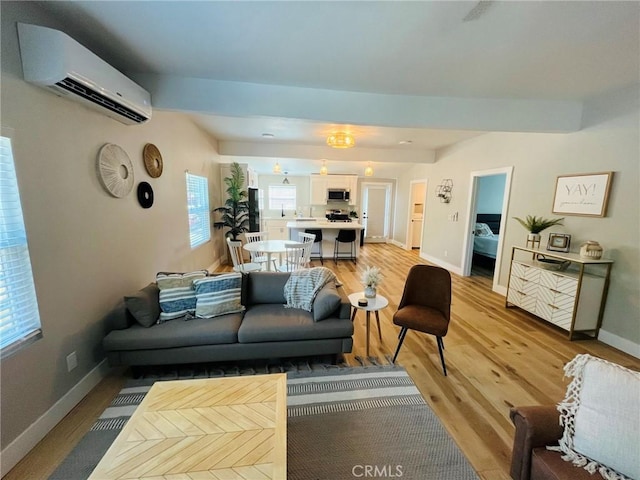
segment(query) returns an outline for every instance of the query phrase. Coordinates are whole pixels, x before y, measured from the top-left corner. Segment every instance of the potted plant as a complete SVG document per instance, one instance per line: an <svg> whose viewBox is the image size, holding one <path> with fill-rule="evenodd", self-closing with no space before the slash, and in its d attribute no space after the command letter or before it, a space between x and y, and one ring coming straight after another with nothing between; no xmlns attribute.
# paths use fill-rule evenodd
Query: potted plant
<svg viewBox="0 0 640 480"><path fill-rule="evenodd" d="M247 190L243 188L245 179L244 175L240 166L237 162L231 164L230 170L231 176L223 178L226 187L227 198L223 207L214 208L213 212L221 213L221 220L213 223L215 228L229 228L225 235L231 237L232 240L237 241L239 235L249 230L249 210Z"/></svg>
<svg viewBox="0 0 640 480"><path fill-rule="evenodd" d="M381 283L382 279L382 275L380 270L378 267L374 267L368 266L364 271L361 278L363 284L365 285L364 296L368 298L375 298L377 293L376 288Z"/></svg>
<svg viewBox="0 0 640 480"><path fill-rule="evenodd" d="M539 244L540 240L540 232L552 226L559 225L563 225L564 218L544 219L546 218L527 215L524 220L518 217L512 217L515 219L530 232L526 240L528 241Z"/></svg>

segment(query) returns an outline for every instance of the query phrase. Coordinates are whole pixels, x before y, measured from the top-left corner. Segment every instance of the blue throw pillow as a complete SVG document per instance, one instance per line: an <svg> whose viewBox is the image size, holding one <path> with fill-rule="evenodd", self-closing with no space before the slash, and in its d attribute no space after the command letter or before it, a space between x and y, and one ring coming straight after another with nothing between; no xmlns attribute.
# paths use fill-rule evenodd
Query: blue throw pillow
<svg viewBox="0 0 640 480"><path fill-rule="evenodd" d="M244 310L241 300L242 273L230 273L202 279L198 279L194 281L195 294L197 299L195 313L196 317L201 318L211 318L227 314L240 312Z"/></svg>
<svg viewBox="0 0 640 480"><path fill-rule="evenodd" d="M193 286L194 280L198 279L205 278L208 272L205 270L179 274L169 274L159 273L156 277L156 282L160 290L159 297L160 308L161 310L158 323L184 316L189 313L193 314L196 308L196 298Z"/></svg>

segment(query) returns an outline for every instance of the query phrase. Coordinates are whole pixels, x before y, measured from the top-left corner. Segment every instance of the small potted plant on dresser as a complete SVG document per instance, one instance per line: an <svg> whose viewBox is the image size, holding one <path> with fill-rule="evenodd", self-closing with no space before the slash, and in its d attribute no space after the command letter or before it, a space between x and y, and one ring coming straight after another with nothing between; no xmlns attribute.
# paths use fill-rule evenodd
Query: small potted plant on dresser
<svg viewBox="0 0 640 480"><path fill-rule="evenodd" d="M529 231L527 238L527 247L531 244L532 248L539 247L541 237L540 232L552 226L559 225L563 225L564 218L546 219L542 217L527 215L525 219L514 217L519 223Z"/></svg>

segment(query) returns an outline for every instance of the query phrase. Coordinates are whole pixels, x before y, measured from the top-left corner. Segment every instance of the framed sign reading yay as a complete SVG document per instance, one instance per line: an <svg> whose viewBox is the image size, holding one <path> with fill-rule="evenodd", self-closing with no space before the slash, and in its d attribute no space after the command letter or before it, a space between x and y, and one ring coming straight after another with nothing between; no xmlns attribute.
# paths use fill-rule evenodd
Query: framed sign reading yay
<svg viewBox="0 0 640 480"><path fill-rule="evenodd" d="M613 172L598 173L577 175L568 175L558 176L556 186L552 212L557 214L602 217L606 215L608 199Z"/></svg>

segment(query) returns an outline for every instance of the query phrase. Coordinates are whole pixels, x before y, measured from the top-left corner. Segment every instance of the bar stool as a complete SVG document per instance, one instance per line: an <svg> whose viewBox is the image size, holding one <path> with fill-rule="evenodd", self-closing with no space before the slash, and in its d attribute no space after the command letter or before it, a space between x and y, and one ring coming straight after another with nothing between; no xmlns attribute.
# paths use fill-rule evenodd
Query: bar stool
<svg viewBox="0 0 640 480"><path fill-rule="evenodd" d="M319 244L318 253L322 266L323 264L323 258L322 241L323 239L322 234L322 230L320 229L307 229L306 228L305 233L310 234L314 234L315 236L314 244L317 243ZM316 259L319 257L316 257L312 259ZM311 255L314 255L313 251Z"/></svg>
<svg viewBox="0 0 640 480"><path fill-rule="evenodd" d="M339 243L350 243L350 259L356 263L355 250L356 230L339 230L336 238L334 244L334 261L337 262L340 253L339 250Z"/></svg>

